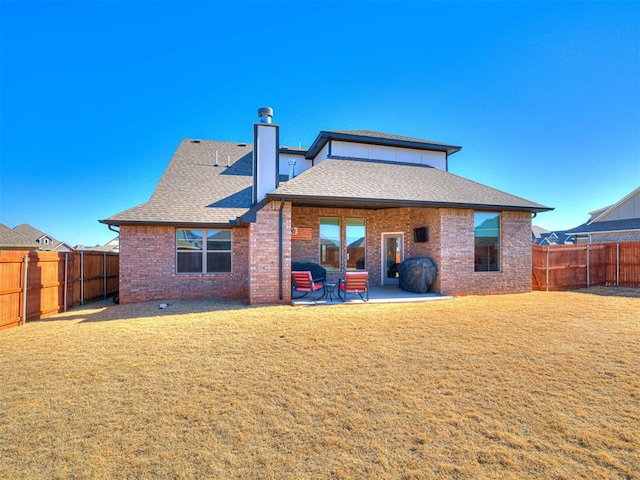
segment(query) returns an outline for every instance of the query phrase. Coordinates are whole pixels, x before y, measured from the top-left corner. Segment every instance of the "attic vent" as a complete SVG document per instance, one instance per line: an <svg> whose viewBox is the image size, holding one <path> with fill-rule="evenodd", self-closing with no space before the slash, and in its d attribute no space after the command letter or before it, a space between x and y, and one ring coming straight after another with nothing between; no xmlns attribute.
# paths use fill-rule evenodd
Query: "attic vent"
<svg viewBox="0 0 640 480"><path fill-rule="evenodd" d="M196 144L200 143L200 140L191 140L191 143L196 143Z"/></svg>
<svg viewBox="0 0 640 480"><path fill-rule="evenodd" d="M245 143L240 143L236 145L239 147L245 147L248 145Z"/></svg>

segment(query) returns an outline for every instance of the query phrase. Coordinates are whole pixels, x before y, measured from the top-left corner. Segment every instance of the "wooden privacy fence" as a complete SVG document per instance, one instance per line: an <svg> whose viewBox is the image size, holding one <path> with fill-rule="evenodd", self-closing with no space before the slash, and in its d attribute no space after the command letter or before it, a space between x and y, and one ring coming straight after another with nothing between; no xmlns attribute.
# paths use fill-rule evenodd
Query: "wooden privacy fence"
<svg viewBox="0 0 640 480"><path fill-rule="evenodd" d="M621 286L640 287L640 242L607 243L560 246L545 246L533 245L532 254L532 290L570 290L595 286Z"/></svg>
<svg viewBox="0 0 640 480"><path fill-rule="evenodd" d="M112 253L84 251L76 252L52 252L0 251L0 329L16 326L29 320L38 319L66 310L70 307L105 298L118 292L119 272L118 254Z"/></svg>

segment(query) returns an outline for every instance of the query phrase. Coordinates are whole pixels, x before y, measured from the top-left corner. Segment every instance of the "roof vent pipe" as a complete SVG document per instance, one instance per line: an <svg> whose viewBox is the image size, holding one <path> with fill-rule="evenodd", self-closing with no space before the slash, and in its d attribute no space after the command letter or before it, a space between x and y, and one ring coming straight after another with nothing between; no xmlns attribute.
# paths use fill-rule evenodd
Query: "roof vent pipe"
<svg viewBox="0 0 640 480"><path fill-rule="evenodd" d="M258 109L258 114L260 123L265 123L270 124L272 121L273 113L273 109L269 107L263 107Z"/></svg>
<svg viewBox="0 0 640 480"><path fill-rule="evenodd" d="M292 158L288 160L289 171L289 175L288 179L290 180L294 178L295 174L295 170L296 160L295 158Z"/></svg>

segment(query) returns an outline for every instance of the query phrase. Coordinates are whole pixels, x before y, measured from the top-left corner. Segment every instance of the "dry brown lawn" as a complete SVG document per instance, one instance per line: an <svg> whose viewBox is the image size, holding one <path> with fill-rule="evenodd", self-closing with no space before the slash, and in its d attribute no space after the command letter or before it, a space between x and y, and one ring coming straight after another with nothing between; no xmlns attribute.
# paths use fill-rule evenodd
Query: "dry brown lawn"
<svg viewBox="0 0 640 480"><path fill-rule="evenodd" d="M640 478L640 297L603 295L591 293L549 293L459 298L417 304L244 307L240 305L182 301L160 311L156 303L121 305L93 304L44 321L0 332L0 478L66 478L369 479L467 478L622 479Z"/></svg>

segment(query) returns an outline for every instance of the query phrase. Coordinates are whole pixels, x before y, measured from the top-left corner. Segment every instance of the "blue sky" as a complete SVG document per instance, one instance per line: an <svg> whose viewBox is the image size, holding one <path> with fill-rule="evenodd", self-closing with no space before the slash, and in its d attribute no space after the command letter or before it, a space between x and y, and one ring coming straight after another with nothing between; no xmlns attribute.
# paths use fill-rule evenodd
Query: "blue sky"
<svg viewBox="0 0 640 480"><path fill-rule="evenodd" d="M116 235L97 221L148 200L181 139L186 137L250 142L258 107L273 106L283 145L308 147L321 129L368 129L460 145L464 148L450 158L450 172L555 208L551 213L539 214L534 223L549 229L567 229L587 221L589 211L612 204L640 185L640 2L305 2L35 1L0 1L1 51L0 222L12 227L26 222L70 244L101 245Z"/></svg>

